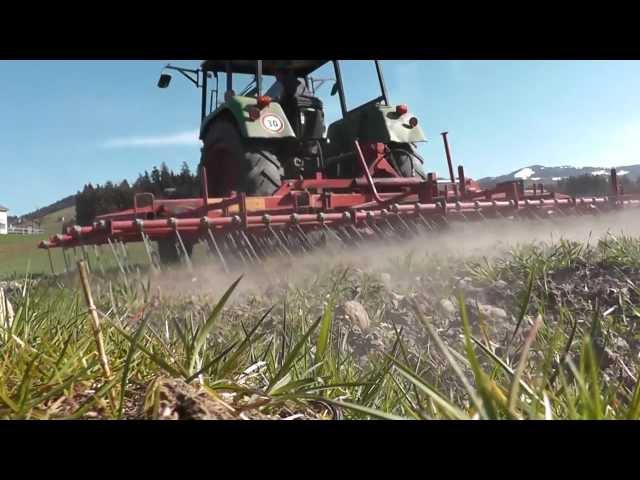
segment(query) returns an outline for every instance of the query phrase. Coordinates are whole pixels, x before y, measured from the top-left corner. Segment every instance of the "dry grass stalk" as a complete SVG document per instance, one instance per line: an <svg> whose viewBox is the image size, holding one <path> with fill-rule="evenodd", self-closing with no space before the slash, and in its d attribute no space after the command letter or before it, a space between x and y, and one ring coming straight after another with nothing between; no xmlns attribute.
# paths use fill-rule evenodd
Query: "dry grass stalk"
<svg viewBox="0 0 640 480"><path fill-rule="evenodd" d="M95 340L100 363L107 381L112 381L112 375L104 346L103 336L100 327L100 322L93 298L89 281L87 265L85 261L81 260L77 264L86 303L89 310L93 335ZM110 396L112 408L117 408L115 391L110 388Z"/></svg>

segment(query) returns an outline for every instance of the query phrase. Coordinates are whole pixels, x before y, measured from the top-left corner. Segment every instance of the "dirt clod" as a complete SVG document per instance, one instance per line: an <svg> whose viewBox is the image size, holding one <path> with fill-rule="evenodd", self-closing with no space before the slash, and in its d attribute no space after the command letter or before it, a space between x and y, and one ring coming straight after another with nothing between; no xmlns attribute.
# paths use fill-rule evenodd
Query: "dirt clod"
<svg viewBox="0 0 640 480"><path fill-rule="evenodd" d="M351 324L357 325L361 330L366 332L370 326L370 319L368 314L365 308L359 302L351 300L344 303L343 308L345 316L353 323Z"/></svg>

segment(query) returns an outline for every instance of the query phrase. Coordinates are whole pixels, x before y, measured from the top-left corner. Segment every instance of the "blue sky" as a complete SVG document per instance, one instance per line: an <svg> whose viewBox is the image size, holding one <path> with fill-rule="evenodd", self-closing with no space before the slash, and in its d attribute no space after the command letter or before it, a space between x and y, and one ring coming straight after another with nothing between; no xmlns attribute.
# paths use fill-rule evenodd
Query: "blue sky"
<svg viewBox="0 0 640 480"><path fill-rule="evenodd" d="M446 170L440 132L448 130L455 164L464 163L467 175L476 178L505 173L531 164L609 167L640 163L640 97L637 86L640 79L640 61L382 61L392 103L406 103L419 119L429 141L420 147L429 170L444 174ZM135 179L138 173L164 162L175 170L185 161L194 169L198 162L200 145L196 137L199 121L199 92L187 81L176 76L169 89L161 90L155 86L159 74L166 61L0 61L0 203L9 207L12 214L24 214L75 192L85 184ZM349 106L354 106L376 96L373 63L346 61L343 67ZM328 97L330 85L321 89L330 121L339 111L336 98ZM174 64L195 67L199 61L170 61Z"/></svg>

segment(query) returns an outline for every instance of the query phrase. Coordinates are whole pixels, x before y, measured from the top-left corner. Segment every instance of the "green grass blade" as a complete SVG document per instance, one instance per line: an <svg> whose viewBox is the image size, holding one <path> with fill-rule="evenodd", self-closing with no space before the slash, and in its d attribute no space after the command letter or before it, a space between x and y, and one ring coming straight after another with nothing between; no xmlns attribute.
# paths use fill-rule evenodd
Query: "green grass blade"
<svg viewBox="0 0 640 480"><path fill-rule="evenodd" d="M393 357L387 356L391 362L395 365L401 375L407 379L421 391L434 401L434 403L440 407L447 417L459 420L469 420L470 418L467 414L457 407L451 402L442 397L439 393L425 382L413 372L404 365L399 362Z"/></svg>
<svg viewBox="0 0 640 480"><path fill-rule="evenodd" d="M532 268L530 272L527 285L527 289L525 293L522 297L520 302L520 306L519 313L516 325L507 346L507 350L511 345L523 321L529 307L532 295L533 287L535 279L536 270Z"/></svg>
<svg viewBox="0 0 640 480"><path fill-rule="evenodd" d="M311 335L318 326L322 319L321 315L309 328L306 332L300 339L285 359L282 366L270 383L268 390L270 391L273 387L279 381L287 374L288 374L294 362L298 357L300 351Z"/></svg>
<svg viewBox="0 0 640 480"><path fill-rule="evenodd" d="M140 340L143 334L150 317L144 314L140 324L140 325L134 335L125 361L120 388L120 398L117 417L121 419L124 407L125 393L129 374L130 366L138 346Z"/></svg>
<svg viewBox="0 0 640 480"><path fill-rule="evenodd" d="M192 346L193 357L189 363L189 371L193 370L195 359L204 345L209 334L212 330L218 317L229 298L243 277L244 276L240 276L227 290L218 302L204 324L199 330L193 341L193 348Z"/></svg>
<svg viewBox="0 0 640 480"><path fill-rule="evenodd" d="M522 350L521 357L515 372L509 392L509 400L508 407L509 411L514 412L516 402L517 402L520 383L520 379L522 378L526 365L530 349L537 335L539 329L543 322L542 316L539 314L528 335Z"/></svg>
<svg viewBox="0 0 640 480"><path fill-rule="evenodd" d="M434 341L439 351L445 358L460 380L475 407L481 414L486 415L482 402L474 388L472 387L462 369L450 352L446 344L444 343L431 324L421 313L418 306L414 302L413 309L416 317L425 328Z"/></svg>
<svg viewBox="0 0 640 480"><path fill-rule="evenodd" d="M138 342L137 348L168 373L174 376L179 377L188 378L189 374L181 367L177 364L177 368L174 368L163 359L159 356L151 352L139 343ZM113 324L113 326L116 330L119 333L131 344L133 345L133 338L117 325Z"/></svg>
<svg viewBox="0 0 640 480"><path fill-rule="evenodd" d="M506 372L509 376L513 378L515 374L514 370L510 367L500 358L496 355L485 345L479 340L472 336L471 338L474 343L490 358ZM520 385L528 394L542 405L543 405L543 401L525 381L520 378L519 381Z"/></svg>
<svg viewBox="0 0 640 480"><path fill-rule="evenodd" d="M325 401L333 404L342 408L354 411L363 414L368 415L375 418L385 420L407 420L407 418L395 415L388 413L372 408L344 401L333 400L327 399L322 399Z"/></svg>
<svg viewBox="0 0 640 480"><path fill-rule="evenodd" d="M324 359L330 339L333 316L333 297L327 304L324 311L320 327L319 334L317 341L315 356L315 363L318 364Z"/></svg>

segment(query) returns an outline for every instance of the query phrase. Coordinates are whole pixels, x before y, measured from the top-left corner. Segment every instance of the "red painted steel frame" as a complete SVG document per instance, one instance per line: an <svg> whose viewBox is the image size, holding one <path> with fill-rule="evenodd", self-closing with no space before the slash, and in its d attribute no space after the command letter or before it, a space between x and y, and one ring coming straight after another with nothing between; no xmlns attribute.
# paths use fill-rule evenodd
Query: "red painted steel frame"
<svg viewBox="0 0 640 480"><path fill-rule="evenodd" d="M126 242L142 241L144 232L150 240L172 238L178 231L182 237L195 240L210 230L214 232L245 230L257 235L268 233L273 226L284 228L295 227L303 231L315 230L327 226L351 225L368 229L372 224L404 218L436 225L445 219L474 220L518 215L536 218L546 215L562 215L578 213L593 213L631 206L640 206L640 195L620 195L615 168L611 172L611 197L576 198L544 191L540 185L529 191L525 190L522 182L508 182L493 189L482 189L473 181L465 178L462 166L458 170L458 182L439 183L435 174L430 173L425 181L419 178L388 177L382 178L371 176L386 169L383 149L378 145L366 145L365 154L356 141L356 150L362 177L354 179L325 179L319 173L315 179L287 180L272 197L247 197L242 193L220 199L208 198L206 168L203 174L203 194L201 198L174 200L152 200L150 205L100 216L92 226L70 227L63 233L41 243L39 248L72 247L89 244L103 244L111 240Z"/></svg>

